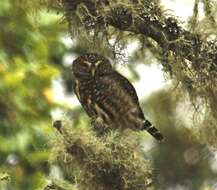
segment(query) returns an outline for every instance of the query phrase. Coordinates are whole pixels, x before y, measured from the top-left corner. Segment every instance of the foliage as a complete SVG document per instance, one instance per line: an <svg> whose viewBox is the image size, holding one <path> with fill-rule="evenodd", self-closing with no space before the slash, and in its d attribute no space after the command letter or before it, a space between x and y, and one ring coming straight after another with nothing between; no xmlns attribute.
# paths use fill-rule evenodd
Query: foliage
<svg viewBox="0 0 217 190"><path fill-rule="evenodd" d="M156 189L177 189L181 188L186 189L205 189L212 186L215 182L217 176L215 171L213 171L210 162L214 156L211 149L207 146L205 144L201 143L201 139L198 139L196 130L192 132L192 129L187 127L189 123L185 123L184 120L179 117L177 112L178 104L185 104L182 99L184 98L180 92L177 92L172 89L155 92L144 105L145 108L149 110L154 109L153 116L154 120L157 126L161 126L166 138L165 142L159 145L159 147L155 147L151 149L150 153L152 156L152 160L154 163L154 167L157 168L156 174L157 173L159 182L155 185ZM184 118L188 117L184 111Z"/></svg>
<svg viewBox="0 0 217 190"><path fill-rule="evenodd" d="M6 171L10 177L7 184L0 184L0 189L5 188L21 189L36 189L44 183L43 177L47 174L49 169L46 163L49 155L47 143L47 136L51 131L50 126L51 120L50 111L57 105L53 100L51 88L51 80L59 74L55 61L55 54L58 54L58 51L65 48L58 38L58 36L62 30L61 25L57 24L58 20L54 19L47 22L38 20L38 28L34 20L28 11L19 6L15 6L12 0L0 1L0 23L1 27L0 36L0 78L1 82L0 87L0 164L0 171ZM45 17L46 11L40 13ZM61 53L57 56L61 57ZM50 30L51 26L54 29Z"/></svg>

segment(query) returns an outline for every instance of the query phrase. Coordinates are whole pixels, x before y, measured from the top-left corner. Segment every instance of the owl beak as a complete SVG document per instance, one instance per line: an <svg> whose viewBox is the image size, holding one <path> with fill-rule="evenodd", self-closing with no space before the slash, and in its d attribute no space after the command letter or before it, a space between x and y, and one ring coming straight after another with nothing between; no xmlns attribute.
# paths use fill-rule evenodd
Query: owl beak
<svg viewBox="0 0 217 190"><path fill-rule="evenodd" d="M95 69L94 66L91 70L91 73L93 77L95 74Z"/></svg>
<svg viewBox="0 0 217 190"><path fill-rule="evenodd" d="M94 66L91 68L91 73L93 77L95 74L96 69L99 65L99 64L103 62L101 61L97 61L99 62L96 62Z"/></svg>

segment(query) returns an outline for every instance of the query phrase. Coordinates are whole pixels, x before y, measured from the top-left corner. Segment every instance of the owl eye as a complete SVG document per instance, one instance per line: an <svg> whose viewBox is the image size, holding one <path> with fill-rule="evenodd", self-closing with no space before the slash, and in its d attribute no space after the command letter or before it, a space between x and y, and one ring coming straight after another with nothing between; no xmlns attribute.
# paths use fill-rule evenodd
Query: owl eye
<svg viewBox="0 0 217 190"><path fill-rule="evenodd" d="M82 77L90 77L91 73L90 71L90 67L86 64L82 62L74 62L72 68L74 74L79 77L81 76Z"/></svg>
<svg viewBox="0 0 217 190"><path fill-rule="evenodd" d="M106 63L102 63L98 65L97 69L98 73L97 71L98 75L103 75L108 74L112 71L112 67L110 63L108 62L109 63L104 62Z"/></svg>

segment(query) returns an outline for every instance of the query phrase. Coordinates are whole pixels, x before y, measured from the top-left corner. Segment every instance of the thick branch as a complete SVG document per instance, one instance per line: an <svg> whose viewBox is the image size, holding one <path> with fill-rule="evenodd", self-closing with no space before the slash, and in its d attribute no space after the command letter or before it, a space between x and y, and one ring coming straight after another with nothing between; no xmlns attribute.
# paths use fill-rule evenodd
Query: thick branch
<svg viewBox="0 0 217 190"><path fill-rule="evenodd" d="M172 17L166 17L156 1L149 1L129 0L129 4L119 4L113 3L108 0L100 1L79 0L75 1L69 0L64 0L64 6L67 13L68 19L70 21L71 15L75 14L77 7L82 4L86 6L89 12L93 19L92 22L93 22L91 27L98 27L101 25L112 26L122 31L132 32L136 34L141 34L151 38L156 41L161 48L165 48L186 59L194 63L197 62L197 68L202 60L210 63L210 69L214 69L217 70L217 45L214 41L212 42L208 42L201 39L199 35L190 32L186 30L181 27L176 19ZM105 10L102 15L102 9Z"/></svg>

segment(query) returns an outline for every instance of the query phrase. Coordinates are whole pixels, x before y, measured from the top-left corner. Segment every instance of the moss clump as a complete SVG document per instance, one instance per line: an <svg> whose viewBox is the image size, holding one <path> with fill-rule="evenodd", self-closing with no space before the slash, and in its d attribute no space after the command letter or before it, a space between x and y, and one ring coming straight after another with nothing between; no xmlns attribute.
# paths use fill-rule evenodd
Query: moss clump
<svg viewBox="0 0 217 190"><path fill-rule="evenodd" d="M131 136L122 135L118 132L112 132L103 137L97 138L94 133L85 131L78 131L78 129L74 129L67 124L62 126L61 132L55 140L56 144L52 158L51 163L60 165L66 175L66 179L68 179L70 183L76 183L79 189L92 190L112 190L116 189L125 190L145 190L148 185L149 185L152 178L150 166L147 160L144 160L139 143L139 139L133 135Z"/></svg>

